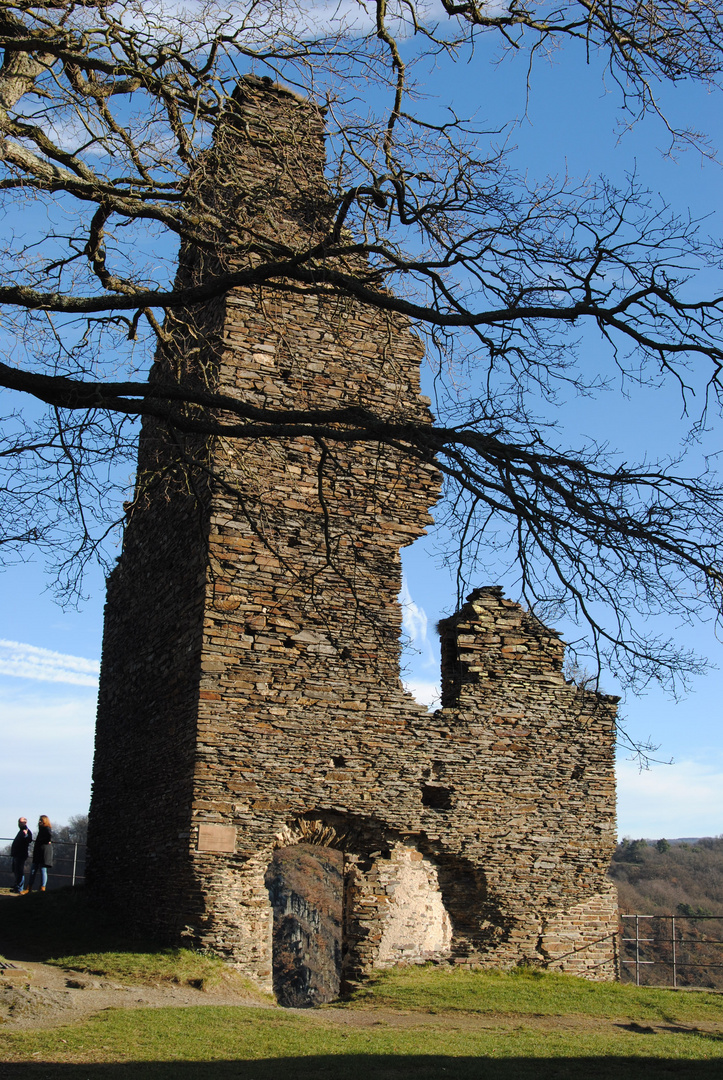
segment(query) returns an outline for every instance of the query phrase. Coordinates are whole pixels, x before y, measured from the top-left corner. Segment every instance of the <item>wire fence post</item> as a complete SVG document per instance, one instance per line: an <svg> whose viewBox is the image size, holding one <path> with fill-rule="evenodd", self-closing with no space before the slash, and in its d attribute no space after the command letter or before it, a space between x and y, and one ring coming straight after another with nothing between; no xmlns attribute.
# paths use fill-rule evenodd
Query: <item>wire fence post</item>
<svg viewBox="0 0 723 1080"><path fill-rule="evenodd" d="M72 886L75 887L76 877L77 860L78 846L77 841L74 845L73 859L72 876Z"/></svg>
<svg viewBox="0 0 723 1080"><path fill-rule="evenodd" d="M654 915L621 913L621 933L619 938L623 952L620 963L621 974L627 970L635 986L643 986L642 969L647 966L651 969L645 985L665 985L675 989L695 986L723 990L723 954L719 950L723 949L723 936L712 937L710 931L701 931L700 927L712 927L723 935L723 915L688 915L679 913ZM664 969L663 982L655 981L655 968ZM624 927L635 922L635 933L626 936ZM649 934L641 938L640 927L649 927ZM665 919L671 924L667 933L664 928ZM678 938L678 925L682 929ZM635 974L630 971L634 966Z"/></svg>

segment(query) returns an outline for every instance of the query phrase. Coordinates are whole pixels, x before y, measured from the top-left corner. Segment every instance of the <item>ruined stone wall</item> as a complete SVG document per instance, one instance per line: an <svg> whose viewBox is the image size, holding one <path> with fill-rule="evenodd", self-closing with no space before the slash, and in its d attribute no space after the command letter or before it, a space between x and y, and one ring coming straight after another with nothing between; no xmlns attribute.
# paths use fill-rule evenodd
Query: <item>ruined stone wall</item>
<svg viewBox="0 0 723 1080"><path fill-rule="evenodd" d="M271 986L272 911L265 879L274 849L301 842L338 847L345 853L344 982L347 986L381 965L434 958L480 964L537 963L607 979L613 975L614 896L604 877L614 843L613 702L564 683L560 640L494 589L479 590L443 628L443 708L431 716L404 691L399 678L400 548L422 535L440 488L435 468L375 442L345 442L333 436L222 440L182 448L204 466L190 471L156 426L146 424L139 453L144 498L136 498L121 559L109 585L89 844L91 885L173 940L188 940L227 956L262 984ZM159 355L153 378L189 378L261 407L307 408L362 404L381 417L430 422L427 400L419 395L420 344L403 321L329 292L238 289L208 309L200 346ZM243 180L234 208L240 265L254 255L243 247L243 217L289 246L315 238L325 223L321 118L314 107L277 88L244 83L237 98L242 122L223 135L226 158L205 163L202 192L220 169L219 200ZM185 251L182 274L203 274L203 260ZM147 486L155 465L169 478L162 486ZM204 309L194 314L194 327L204 327Z"/></svg>
<svg viewBox="0 0 723 1080"><path fill-rule="evenodd" d="M192 885L188 860L189 814L196 754L197 711L206 571L204 528L196 498L179 490L158 489L152 503L127 532L123 556L108 581L94 769L87 883L109 903L117 900L146 926L154 923L153 903L160 889L188 895ZM162 919L164 932L171 936L181 931L180 903L165 907Z"/></svg>
<svg viewBox="0 0 723 1080"><path fill-rule="evenodd" d="M561 967L593 969L602 962L601 973L614 971L611 934L616 923L616 893L606 875L615 842L614 730L617 698L590 692L565 680L562 674L564 647L558 635L504 596L498 587L474 591L460 612L439 624L442 642L442 709L437 717L454 717L457 734L468 733L474 742L478 772L472 780L461 744L433 764L434 785L453 791L457 804L463 801L480 822L480 855L486 848L495 854L483 858L489 894L504 897L504 908L517 924L509 939L513 949L520 934L540 932L539 954L546 962L556 956ZM549 916L582 905L588 911L586 932L578 910L563 941L576 941L584 956L557 946L556 934L566 919ZM511 955L507 944L497 949L497 955Z"/></svg>

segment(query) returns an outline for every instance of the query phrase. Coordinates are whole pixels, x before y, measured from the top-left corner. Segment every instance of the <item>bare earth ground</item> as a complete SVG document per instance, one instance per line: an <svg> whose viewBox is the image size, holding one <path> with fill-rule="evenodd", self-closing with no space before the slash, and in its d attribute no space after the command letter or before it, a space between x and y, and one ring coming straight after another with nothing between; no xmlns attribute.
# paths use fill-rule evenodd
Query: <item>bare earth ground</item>
<svg viewBox="0 0 723 1080"><path fill-rule="evenodd" d="M243 991L236 985L220 986L209 989L197 989L191 986L162 982L156 985L132 985L40 962L34 958L30 942L27 950L4 949L0 940L0 1026L4 1031L25 1028L50 1028L83 1020L108 1008L181 1007L207 1005L235 1005L271 1007L268 999ZM24 904L28 900L3 891L0 895L0 921L6 903Z"/></svg>
<svg viewBox="0 0 723 1080"><path fill-rule="evenodd" d="M228 992L222 987L206 991L178 985L130 986L78 972L28 960L14 960L15 969L0 970L0 1024L4 1030L27 1028L50 1028L85 1019L108 1008L175 1007L206 1005L251 1005L268 1007L268 1003L236 991Z"/></svg>
<svg viewBox="0 0 723 1080"><path fill-rule="evenodd" d="M3 1031L26 1029L47 1029L82 1021L107 1009L206 1006L234 1006L276 1008L268 999L231 985L202 989L169 983L154 985L129 985L36 961L25 955L14 953L4 964L0 962L0 1026ZM723 1037L723 1022L699 1022L695 1024L654 1022L643 1024L578 1015L557 1016L488 1015L394 1010L379 1008L288 1009L283 1012L303 1016L312 1024L316 1022L354 1028L381 1026L403 1029L426 1026L451 1030L487 1029L508 1030L522 1027L550 1031L618 1031L622 1028L645 1034L660 1032L705 1032Z"/></svg>
<svg viewBox="0 0 723 1080"><path fill-rule="evenodd" d="M268 1001L221 988L216 990L199 990L185 986L129 986L36 962L27 962L10 978L0 970L0 1025L4 1031L24 1029L52 1028L81 1021L109 1008L187 1007L192 1006L236 1006L275 1008ZM336 1023L341 1027L391 1027L399 1029L429 1026L459 1031L467 1029L507 1030L521 1027L557 1032L592 1031L599 1033L627 1028L642 1034L654 1034L658 1032L704 1032L723 1036L723 1023L676 1024L653 1023L642 1025L584 1016L486 1016L463 1014L444 1015L383 1009L346 1009L292 1010L283 1011L303 1016L308 1022Z"/></svg>

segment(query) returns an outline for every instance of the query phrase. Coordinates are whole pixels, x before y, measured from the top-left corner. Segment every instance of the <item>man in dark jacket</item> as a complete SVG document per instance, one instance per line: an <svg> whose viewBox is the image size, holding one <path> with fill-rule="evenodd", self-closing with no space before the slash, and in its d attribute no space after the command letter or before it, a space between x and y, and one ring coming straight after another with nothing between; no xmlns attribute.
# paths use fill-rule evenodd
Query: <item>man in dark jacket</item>
<svg viewBox="0 0 723 1080"><path fill-rule="evenodd" d="M21 894L24 890L25 868L25 863L27 859L29 846L33 839L32 832L28 829L27 818L19 817L18 822L19 830L11 845L12 868L15 879L14 891Z"/></svg>

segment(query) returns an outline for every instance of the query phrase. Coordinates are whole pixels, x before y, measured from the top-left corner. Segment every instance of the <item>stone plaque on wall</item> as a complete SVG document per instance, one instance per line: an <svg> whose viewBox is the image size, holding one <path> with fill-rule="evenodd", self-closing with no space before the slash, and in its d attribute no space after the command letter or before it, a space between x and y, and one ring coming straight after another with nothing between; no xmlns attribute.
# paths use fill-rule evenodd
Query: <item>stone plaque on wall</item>
<svg viewBox="0 0 723 1080"><path fill-rule="evenodd" d="M200 824L197 847L198 851L233 853L236 848L236 829L231 826L225 826L214 824Z"/></svg>

